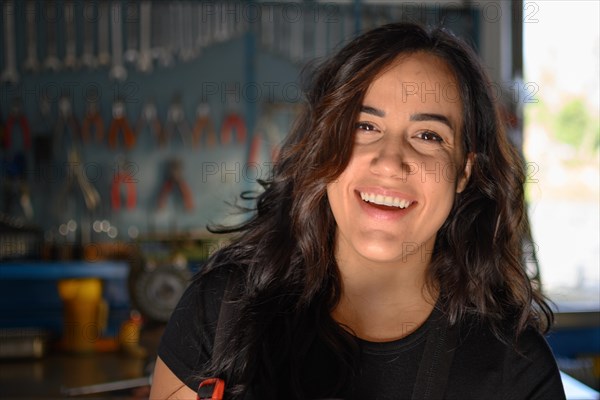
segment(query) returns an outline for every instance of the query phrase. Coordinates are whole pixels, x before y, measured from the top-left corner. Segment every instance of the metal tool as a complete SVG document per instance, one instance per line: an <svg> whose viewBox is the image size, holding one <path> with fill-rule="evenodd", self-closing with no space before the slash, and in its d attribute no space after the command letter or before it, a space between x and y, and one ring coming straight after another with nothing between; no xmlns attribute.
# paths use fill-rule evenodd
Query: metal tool
<svg viewBox="0 0 600 400"><path fill-rule="evenodd" d="M214 27L214 19L206 13L207 7L204 3L199 3L196 5L197 9L197 15L199 28L198 32L198 36L196 42L198 48L203 48L208 46L212 43L213 39Z"/></svg>
<svg viewBox="0 0 600 400"><path fill-rule="evenodd" d="M182 5L180 1L169 3L169 28L170 32L169 37L168 47L172 53L172 54L181 59L183 44L183 25Z"/></svg>
<svg viewBox="0 0 600 400"><path fill-rule="evenodd" d="M99 16L98 14L98 54L97 61L100 66L109 66L111 58L109 48L109 34L110 16L109 1L102 1L98 3Z"/></svg>
<svg viewBox="0 0 600 400"><path fill-rule="evenodd" d="M97 101L88 101L86 113L83 119L82 124L81 137L83 142L88 142L91 140L92 132L95 136L98 143L102 142L104 138L104 123L100 111L99 105Z"/></svg>
<svg viewBox="0 0 600 400"><path fill-rule="evenodd" d="M12 135L14 126L18 123L23 139L24 150L31 148L31 138L30 125L23 111L23 103L21 98L15 98L12 102L11 109L8 115L6 123L6 128L4 134L4 148L9 149L12 144Z"/></svg>
<svg viewBox="0 0 600 400"><path fill-rule="evenodd" d="M197 54L193 43L192 6L190 2L186 2L182 4L178 3L178 14L181 26L181 46L179 56L182 61L189 61L195 58Z"/></svg>
<svg viewBox="0 0 600 400"><path fill-rule="evenodd" d="M70 150L68 156L68 163L69 169L64 187L60 193L58 199L58 206L63 207L66 203L66 198L72 191L75 184L78 185L83 195L85 205L88 211L93 211L100 205L101 199L100 195L89 179L86 179L84 172L84 166L79 151L73 146Z"/></svg>
<svg viewBox="0 0 600 400"><path fill-rule="evenodd" d="M167 117L164 128L166 141L171 141L176 131L178 132L184 146L189 146L190 128L186 119L180 95L175 95L169 108L167 113Z"/></svg>
<svg viewBox="0 0 600 400"><path fill-rule="evenodd" d="M26 58L23 63L24 70L28 72L37 72L40 66L39 64L37 52L37 46L36 3L34 0L28 0L26 3L26 29L27 37Z"/></svg>
<svg viewBox="0 0 600 400"><path fill-rule="evenodd" d="M18 151L3 167L5 174L3 181L5 199L4 200L5 211L10 214L14 214L11 209L14 199L18 199L21 208L24 216L28 219L33 219L33 208L31 203L30 192L27 182L27 160L24 152Z"/></svg>
<svg viewBox="0 0 600 400"><path fill-rule="evenodd" d="M75 19L75 9L73 0L65 0L64 5L65 31L65 37L66 41L65 46L65 56L63 64L66 68L75 69L79 66L76 53L76 46L77 42L76 38Z"/></svg>
<svg viewBox="0 0 600 400"><path fill-rule="evenodd" d="M195 121L192 133L192 145L196 147L201 145L203 136L206 136L205 145L208 147L212 147L216 145L217 141L217 137L214 125L210 116L210 106L206 103L201 103L197 106L196 115L196 121Z"/></svg>
<svg viewBox="0 0 600 400"><path fill-rule="evenodd" d="M273 53L275 49L275 22L273 19L275 12L274 10L275 6L273 3L269 3L262 6L261 13L260 27L261 33L261 43L264 48Z"/></svg>
<svg viewBox="0 0 600 400"><path fill-rule="evenodd" d="M58 107L59 111L59 116L55 125L54 140L54 154L58 155L64 140L64 133L70 131L70 141L68 141L72 147L80 139L80 127L78 121L73 113L71 100L68 96L64 95L59 99Z"/></svg>
<svg viewBox="0 0 600 400"><path fill-rule="evenodd" d="M15 27L14 23L15 15L15 6L13 0L7 0L3 2L3 14L4 36L5 47L4 52L5 67L3 71L0 75L0 82L7 82L15 84L19 82L19 76L17 68L15 37Z"/></svg>
<svg viewBox="0 0 600 400"><path fill-rule="evenodd" d="M170 47L171 41L171 28L170 30L171 17L170 6L165 2L159 2L154 5L155 12L152 13L152 43L154 46L152 49L153 58L157 59L160 66L165 67L172 66L174 62L172 52Z"/></svg>
<svg viewBox="0 0 600 400"><path fill-rule="evenodd" d="M125 205L126 209L131 210L135 208L137 203L136 180L134 176L135 170L132 168L133 164L129 162L122 156L117 163L117 170L113 177L111 185L111 205L113 210L117 211L121 209L121 185L125 185Z"/></svg>
<svg viewBox="0 0 600 400"><path fill-rule="evenodd" d="M113 103L112 112L113 118L109 130L108 142L110 147L114 149L117 147L118 138L117 137L120 132L123 132L124 144L127 149L131 149L135 144L136 140L135 135L126 118L125 105L124 101L122 99L118 99Z"/></svg>
<svg viewBox="0 0 600 400"><path fill-rule="evenodd" d="M151 0L142 0L140 4L140 51L137 66L141 72L150 72L153 66L152 62L151 43L150 44L151 36L152 8Z"/></svg>
<svg viewBox="0 0 600 400"><path fill-rule="evenodd" d="M58 11L56 1L47 1L45 4L46 37L46 56L43 63L44 68L55 72L61 70L61 63L58 57L57 48L57 29Z"/></svg>
<svg viewBox="0 0 600 400"><path fill-rule="evenodd" d="M315 52L314 56L317 58L322 58L326 56L327 52L327 37L328 39L327 25L324 18L320 18L315 21L314 26L315 35L314 36L314 41L315 45L314 48Z"/></svg>
<svg viewBox="0 0 600 400"><path fill-rule="evenodd" d="M122 37L122 24L121 1L113 1L111 9L111 27L112 49L112 66L110 72L110 77L114 79L122 81L126 79L127 75L127 71L123 64Z"/></svg>
<svg viewBox="0 0 600 400"><path fill-rule="evenodd" d="M149 99L144 105L136 126L136 134L138 138L141 137L142 133L144 129L148 128L158 144L163 144L164 140L160 121L158 118L158 114L156 106L153 100Z"/></svg>
<svg viewBox="0 0 600 400"><path fill-rule="evenodd" d="M259 120L257 124L256 130L253 136L248 157L248 164L259 163L260 151L266 147L268 151L269 161L275 161L277 158L279 145L281 140L278 128L274 121L273 111L267 105L267 108Z"/></svg>
<svg viewBox="0 0 600 400"><path fill-rule="evenodd" d="M139 55L139 42L138 38L140 31L138 26L140 21L140 10L137 3L133 2L127 2L125 16L126 40L126 48L123 54L124 61L128 63L136 63Z"/></svg>
<svg viewBox="0 0 600 400"><path fill-rule="evenodd" d="M193 193L183 177L183 162L179 159L174 159L169 161L168 166L167 176L163 184L159 193L158 204L158 209L164 209L167 203L168 196L176 186L178 188L186 211L190 211L194 209Z"/></svg>
<svg viewBox="0 0 600 400"><path fill-rule="evenodd" d="M239 143L244 143L246 139L246 126L244 121L242 117L237 113L232 112L226 116L222 124L221 131L221 144L225 145L230 144L232 140L233 132L235 132L236 140Z"/></svg>
<svg viewBox="0 0 600 400"><path fill-rule="evenodd" d="M94 34L96 25L94 23L98 18L97 14L94 18L87 16L85 16L83 23L84 28L83 35L83 49L81 57L81 64L88 68L96 68L98 64L98 61L95 56L94 51ZM84 6L84 10L93 9L97 9L91 6L91 0L85 0Z"/></svg>
<svg viewBox="0 0 600 400"><path fill-rule="evenodd" d="M61 394L68 396L78 396L92 394L102 393L121 390L131 389L139 387L151 385L151 376L146 376L146 377L123 380L100 384L86 386L73 388L65 388L61 389Z"/></svg>
<svg viewBox="0 0 600 400"><path fill-rule="evenodd" d="M305 29L304 25L305 23L305 19L301 18L295 22L288 25L290 32L289 59L293 62L299 63L299 62L303 61L304 55L304 38L303 38Z"/></svg>

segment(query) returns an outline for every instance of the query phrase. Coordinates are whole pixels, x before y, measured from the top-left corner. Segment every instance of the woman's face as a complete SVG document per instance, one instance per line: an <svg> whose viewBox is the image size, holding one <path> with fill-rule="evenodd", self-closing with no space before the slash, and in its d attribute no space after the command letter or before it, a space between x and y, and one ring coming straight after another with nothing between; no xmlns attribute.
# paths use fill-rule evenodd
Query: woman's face
<svg viewBox="0 0 600 400"><path fill-rule="evenodd" d="M463 190L470 171L470 163L462 170L464 157L461 147L462 108L454 76L443 60L427 53L417 53L398 59L372 82L363 100L362 111L356 124L353 153L348 165L341 175L326 187L328 200L337 224L336 251L338 261L351 260L355 262L397 263L418 256L427 263L430 259L437 232L450 213L455 193Z"/></svg>

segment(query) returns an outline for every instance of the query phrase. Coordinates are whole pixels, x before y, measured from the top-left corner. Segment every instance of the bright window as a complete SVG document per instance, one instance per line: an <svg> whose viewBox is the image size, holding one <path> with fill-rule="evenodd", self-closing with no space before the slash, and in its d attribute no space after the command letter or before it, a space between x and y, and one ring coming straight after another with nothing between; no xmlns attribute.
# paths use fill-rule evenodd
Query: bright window
<svg viewBox="0 0 600 400"><path fill-rule="evenodd" d="M599 36L599 1L576 1L564 2L538 1L524 3L525 14L535 11L535 17L524 20L524 81L536 91L535 100L524 103L525 126L524 153L529 163L527 193L533 235L541 272L542 285L545 291L558 306L560 311L600 310L600 195L599 154L600 142L599 111L600 105Z"/></svg>

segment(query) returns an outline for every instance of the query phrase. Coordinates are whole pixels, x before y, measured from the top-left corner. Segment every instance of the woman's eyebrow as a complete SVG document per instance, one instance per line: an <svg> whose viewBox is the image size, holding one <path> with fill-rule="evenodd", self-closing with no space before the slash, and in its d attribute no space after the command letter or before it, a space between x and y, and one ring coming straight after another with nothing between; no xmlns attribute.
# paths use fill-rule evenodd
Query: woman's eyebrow
<svg viewBox="0 0 600 400"><path fill-rule="evenodd" d="M451 122L446 116L440 114L426 113L418 113L416 114L411 114L410 121L433 121L440 122L448 126L452 130L454 130L453 124Z"/></svg>
<svg viewBox="0 0 600 400"><path fill-rule="evenodd" d="M361 106L361 112L373 115L379 117L383 117L386 115L385 111L370 106L366 106L365 105Z"/></svg>

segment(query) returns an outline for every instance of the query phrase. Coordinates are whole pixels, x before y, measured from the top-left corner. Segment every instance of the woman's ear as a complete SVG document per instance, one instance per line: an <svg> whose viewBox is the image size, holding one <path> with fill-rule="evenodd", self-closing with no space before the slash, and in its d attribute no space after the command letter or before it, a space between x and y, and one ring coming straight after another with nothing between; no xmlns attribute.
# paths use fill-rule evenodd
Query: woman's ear
<svg viewBox="0 0 600 400"><path fill-rule="evenodd" d="M456 189L456 193L461 193L465 188L468 182L471 175L473 164L475 161L475 153L469 152L466 156L466 160L463 172L459 176Z"/></svg>

